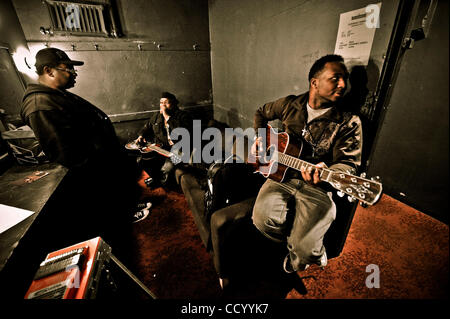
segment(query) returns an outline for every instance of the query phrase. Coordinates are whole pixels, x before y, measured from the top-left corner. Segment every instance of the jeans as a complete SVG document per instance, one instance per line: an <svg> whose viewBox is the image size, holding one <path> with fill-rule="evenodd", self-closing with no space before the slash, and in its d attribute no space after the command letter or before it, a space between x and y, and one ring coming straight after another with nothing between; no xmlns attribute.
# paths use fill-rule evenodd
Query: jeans
<svg viewBox="0 0 450 319"><path fill-rule="evenodd" d="M147 171L154 180L155 186L160 184L163 186L167 186L173 176L172 172L174 171L175 166L171 160L171 159L155 153L151 153L148 157L148 155L142 158L140 162L143 169Z"/></svg>
<svg viewBox="0 0 450 319"><path fill-rule="evenodd" d="M331 198L331 193L327 193L315 186L310 185L299 179L291 179L285 182L281 183L268 179L262 187L257 197L253 210L252 220L255 226L263 235L276 242L286 242L292 267L295 271L307 264L318 263L325 250L323 243L323 238L336 216L336 207Z"/></svg>

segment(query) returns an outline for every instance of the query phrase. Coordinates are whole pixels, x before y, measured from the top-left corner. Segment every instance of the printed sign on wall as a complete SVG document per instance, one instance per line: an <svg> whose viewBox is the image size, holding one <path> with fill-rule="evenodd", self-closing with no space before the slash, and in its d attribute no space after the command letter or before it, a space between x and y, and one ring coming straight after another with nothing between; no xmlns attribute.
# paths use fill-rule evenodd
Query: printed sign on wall
<svg viewBox="0 0 450 319"><path fill-rule="evenodd" d="M334 53L343 56L348 67L355 65L362 65L367 66L369 59L375 32L376 29L380 27L379 17L380 17L381 2L376 4L371 4L363 8L340 14L340 19L335 49Z"/></svg>

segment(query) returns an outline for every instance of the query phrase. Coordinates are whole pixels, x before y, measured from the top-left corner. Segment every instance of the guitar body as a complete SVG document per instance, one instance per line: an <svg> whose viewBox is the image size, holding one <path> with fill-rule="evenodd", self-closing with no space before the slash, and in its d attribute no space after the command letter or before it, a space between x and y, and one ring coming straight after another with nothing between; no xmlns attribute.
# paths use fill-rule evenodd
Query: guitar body
<svg viewBox="0 0 450 319"><path fill-rule="evenodd" d="M267 145L266 149L269 154L274 150L294 157L299 158L302 151L302 144L298 145L290 142L290 136L285 132L278 133L269 125L266 131L266 137ZM278 182L283 182L286 174L286 172L289 167L280 163L275 159L269 159L265 158L262 162L250 154L248 162L257 168L255 170L264 176Z"/></svg>
<svg viewBox="0 0 450 319"><path fill-rule="evenodd" d="M247 163L254 166L256 172L260 173L265 177L278 182L283 182L288 168L299 171L317 168L314 164L309 163L299 158L303 149L303 143L296 144L297 141L290 141L290 136L285 132L277 133L272 127L268 126L266 133L266 138L267 146L258 158L251 154L249 154ZM335 171L325 168L319 168L320 180L328 183L337 190L339 196L348 195L350 200L358 200L367 205L373 205L378 201L382 193L382 185L379 181L372 179L370 180L363 177L356 176L345 172Z"/></svg>

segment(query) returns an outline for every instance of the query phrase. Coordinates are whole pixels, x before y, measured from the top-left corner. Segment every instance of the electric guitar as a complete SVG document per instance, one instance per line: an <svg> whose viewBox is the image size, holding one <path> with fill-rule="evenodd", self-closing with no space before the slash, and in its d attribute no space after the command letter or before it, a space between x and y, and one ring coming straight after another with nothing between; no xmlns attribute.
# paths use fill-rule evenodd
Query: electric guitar
<svg viewBox="0 0 450 319"><path fill-rule="evenodd" d="M148 143L140 144L135 141L126 144L125 147L128 150L137 150L144 154L154 151L161 155L162 155L171 159L171 160L175 165L180 163L182 160L181 155L178 155L172 152L166 150L162 148L158 145L156 144Z"/></svg>
<svg viewBox="0 0 450 319"><path fill-rule="evenodd" d="M250 154L247 163L256 166L256 171L263 175L264 177L269 178L278 182L283 182L288 168L291 168L300 171L304 168L307 172L310 169L319 169L320 180L328 183L338 190L338 195L342 197L345 194L349 195L349 201L358 200L367 205L373 205L378 201L382 193L382 184L378 181L361 177L342 172L335 171L325 168L318 168L314 165L303 160L299 159L304 144L298 145L290 142L290 135L285 132L277 133L269 124L266 131L266 143L267 147L263 160L257 158Z"/></svg>

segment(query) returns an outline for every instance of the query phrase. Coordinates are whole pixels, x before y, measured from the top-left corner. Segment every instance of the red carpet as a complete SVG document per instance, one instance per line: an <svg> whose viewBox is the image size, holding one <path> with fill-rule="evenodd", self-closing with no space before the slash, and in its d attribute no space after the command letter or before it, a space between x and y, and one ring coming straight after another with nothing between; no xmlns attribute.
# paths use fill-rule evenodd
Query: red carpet
<svg viewBox="0 0 450 319"><path fill-rule="evenodd" d="M300 273L308 293L302 296L294 291L288 294L288 298L354 298L399 299L448 298L449 236L449 230L448 226L385 195L377 205L367 208L358 207L344 248L340 256L329 261L328 266L322 271L316 268ZM366 272L366 267L371 264L377 265L379 269L379 288L367 288L366 279L373 271Z"/></svg>
<svg viewBox="0 0 450 319"><path fill-rule="evenodd" d="M136 224L133 231L136 241L136 274L147 287L161 299L213 298L220 297L220 289L211 257L206 251L199 236L191 213L181 191L172 191L166 192L162 187L150 191L143 182L139 182L144 191L144 197L149 199L152 203L151 213L146 219Z"/></svg>
<svg viewBox="0 0 450 319"><path fill-rule="evenodd" d="M448 226L385 195L377 205L367 208L358 207L343 251L339 257L329 260L328 266L323 270L313 266L299 274L306 288L306 293L302 294L292 289L285 297L289 299L409 299L448 298L449 231ZM210 255L206 251L199 236L191 213L181 191L166 191L161 188L149 190L141 183L146 197L152 202L151 214L143 221L134 225L136 268L136 274L160 299L216 299L221 297L221 292ZM377 265L379 270L379 288L367 288L365 278L374 274L373 269L366 272L367 265ZM268 289L267 294L259 288L254 296L272 296Z"/></svg>

